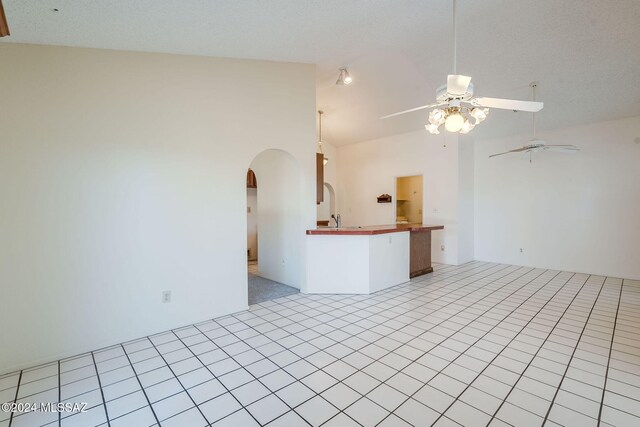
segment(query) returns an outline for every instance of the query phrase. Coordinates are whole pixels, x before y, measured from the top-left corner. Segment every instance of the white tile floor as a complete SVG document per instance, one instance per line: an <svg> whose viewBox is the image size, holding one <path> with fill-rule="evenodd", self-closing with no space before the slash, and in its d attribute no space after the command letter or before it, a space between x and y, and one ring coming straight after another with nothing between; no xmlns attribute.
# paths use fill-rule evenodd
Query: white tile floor
<svg viewBox="0 0 640 427"><path fill-rule="evenodd" d="M87 412L74 414L35 412L13 415L0 411L0 427L15 426L194 426L341 426L540 426L640 426L640 339L635 331L640 321L640 282L555 271L476 262L460 266L438 266L433 274L370 296L294 295L253 306L251 310L0 377L0 402L87 402Z"/></svg>

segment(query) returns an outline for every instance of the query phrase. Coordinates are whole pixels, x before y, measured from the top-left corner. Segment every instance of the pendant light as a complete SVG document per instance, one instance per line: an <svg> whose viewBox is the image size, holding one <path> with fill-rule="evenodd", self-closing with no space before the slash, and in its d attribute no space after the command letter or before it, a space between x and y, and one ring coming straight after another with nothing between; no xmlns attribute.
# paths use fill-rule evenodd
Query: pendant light
<svg viewBox="0 0 640 427"><path fill-rule="evenodd" d="M322 137L322 114L325 113L321 110L318 110L319 120L319 135L318 146L318 150L317 152L323 155L323 165L327 165L328 161L328 157L324 156L322 145L323 144Z"/></svg>

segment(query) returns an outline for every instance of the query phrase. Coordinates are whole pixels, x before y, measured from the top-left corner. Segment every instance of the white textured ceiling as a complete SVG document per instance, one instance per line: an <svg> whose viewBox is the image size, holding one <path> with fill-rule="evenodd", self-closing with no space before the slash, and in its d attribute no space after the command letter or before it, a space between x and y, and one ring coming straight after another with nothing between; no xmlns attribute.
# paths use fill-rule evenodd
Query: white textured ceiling
<svg viewBox="0 0 640 427"><path fill-rule="evenodd" d="M451 23L451 0L17 0L3 0L13 35L2 42L18 42L313 63L317 65L317 103L323 110L323 140L340 145L423 129L425 112L379 121L378 116L433 101L436 87L443 83L452 66ZM458 73L472 75L477 95L529 99L529 81L540 80L539 97L546 104L538 119L541 129L640 115L640 0L458 0ZM530 114L493 110L487 121L473 131L476 135L497 136L527 132L531 123ZM339 66L348 66L355 83L346 87L334 85Z"/></svg>

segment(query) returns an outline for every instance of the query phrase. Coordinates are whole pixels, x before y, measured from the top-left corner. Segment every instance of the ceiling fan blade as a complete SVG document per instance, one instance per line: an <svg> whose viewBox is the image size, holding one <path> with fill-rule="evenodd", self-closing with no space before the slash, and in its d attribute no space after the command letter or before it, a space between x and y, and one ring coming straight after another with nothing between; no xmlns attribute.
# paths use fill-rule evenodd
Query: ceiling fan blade
<svg viewBox="0 0 640 427"><path fill-rule="evenodd" d="M467 91L469 85L471 81L471 77L467 76L459 75L448 75L447 80L447 93L454 95L464 95Z"/></svg>
<svg viewBox="0 0 640 427"><path fill-rule="evenodd" d="M545 150L560 152L573 153L579 151L579 148L572 146L565 146L549 145L544 147Z"/></svg>
<svg viewBox="0 0 640 427"><path fill-rule="evenodd" d="M6 17L2 3L2 0L0 0L0 37L8 36L11 34L10 33Z"/></svg>
<svg viewBox="0 0 640 427"><path fill-rule="evenodd" d="M548 147L561 147L571 149L579 150L579 148L573 145L564 145L552 144L550 145L545 145Z"/></svg>
<svg viewBox="0 0 640 427"><path fill-rule="evenodd" d="M544 104L543 102L503 99L484 97L479 97L471 100L472 104L482 107L494 108L530 112L538 112L543 108Z"/></svg>
<svg viewBox="0 0 640 427"><path fill-rule="evenodd" d="M521 148L512 150L505 152L494 154L489 156L489 157L493 157L502 155L507 154L521 152L530 150L531 149L527 147L523 147Z"/></svg>
<svg viewBox="0 0 640 427"><path fill-rule="evenodd" d="M404 114L429 108L436 107L444 104L440 103L435 103L437 104L433 104L425 105L421 106L395 113L380 117L380 119L384 119Z"/></svg>

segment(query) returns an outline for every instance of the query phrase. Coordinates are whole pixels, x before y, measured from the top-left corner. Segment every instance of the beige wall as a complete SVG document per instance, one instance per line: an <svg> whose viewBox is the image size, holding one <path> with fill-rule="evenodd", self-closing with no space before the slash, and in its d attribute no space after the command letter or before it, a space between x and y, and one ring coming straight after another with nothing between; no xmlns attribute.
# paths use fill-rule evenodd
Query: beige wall
<svg viewBox="0 0 640 427"><path fill-rule="evenodd" d="M301 206L290 232L301 235L315 223L315 71L312 65L12 44L0 43L0 291L0 373L240 310L247 306L246 271L247 227L246 171L256 154L275 147L289 152L301 171ZM304 248L301 244L293 267L303 271ZM162 290L172 290L172 303L161 304Z"/></svg>

